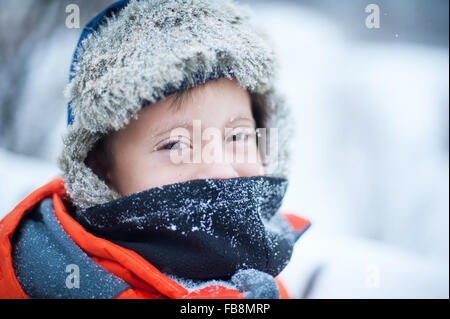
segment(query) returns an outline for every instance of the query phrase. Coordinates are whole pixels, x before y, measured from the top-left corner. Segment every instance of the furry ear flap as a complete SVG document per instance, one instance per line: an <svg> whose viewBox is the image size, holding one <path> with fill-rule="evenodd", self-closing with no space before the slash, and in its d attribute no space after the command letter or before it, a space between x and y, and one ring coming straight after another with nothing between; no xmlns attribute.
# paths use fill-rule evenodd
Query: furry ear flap
<svg viewBox="0 0 450 319"><path fill-rule="evenodd" d="M104 137L97 142L88 154L84 162L85 165L89 168L103 181L110 187L111 187L110 171L113 169L112 165L113 161L112 154L110 147L110 142L108 138Z"/></svg>

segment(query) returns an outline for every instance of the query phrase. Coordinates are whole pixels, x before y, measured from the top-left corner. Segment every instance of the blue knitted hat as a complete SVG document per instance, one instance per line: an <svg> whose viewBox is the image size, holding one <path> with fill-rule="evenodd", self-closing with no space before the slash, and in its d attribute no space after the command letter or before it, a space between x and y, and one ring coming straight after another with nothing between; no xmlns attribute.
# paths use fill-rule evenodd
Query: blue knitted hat
<svg viewBox="0 0 450 319"><path fill-rule="evenodd" d="M80 49L82 41L87 38L89 34L98 29L99 26L104 19L109 17L113 14L119 11L128 4L129 0L121 0L112 4L92 19L84 28L81 34L76 47L70 67L69 82L73 79L75 71L74 66L78 61L77 57L79 49ZM73 122L73 117L71 107L71 100L68 103L68 125L71 125Z"/></svg>

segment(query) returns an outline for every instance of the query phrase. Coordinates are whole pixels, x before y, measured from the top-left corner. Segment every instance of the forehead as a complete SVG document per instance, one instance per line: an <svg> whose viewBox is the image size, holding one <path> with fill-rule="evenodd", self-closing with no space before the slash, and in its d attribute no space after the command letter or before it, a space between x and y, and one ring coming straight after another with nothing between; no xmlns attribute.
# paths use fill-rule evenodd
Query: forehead
<svg viewBox="0 0 450 319"><path fill-rule="evenodd" d="M204 84L191 89L189 93L182 101L180 106L176 108L172 106L176 98L175 94L148 106L139 111L137 120L134 120L124 129L134 133L154 134L164 129L168 129L175 124L184 126L191 125L194 120L200 120L203 127L225 127L227 122L239 117L252 119L251 101L250 96L246 89L242 88L236 80L222 79L210 81Z"/></svg>

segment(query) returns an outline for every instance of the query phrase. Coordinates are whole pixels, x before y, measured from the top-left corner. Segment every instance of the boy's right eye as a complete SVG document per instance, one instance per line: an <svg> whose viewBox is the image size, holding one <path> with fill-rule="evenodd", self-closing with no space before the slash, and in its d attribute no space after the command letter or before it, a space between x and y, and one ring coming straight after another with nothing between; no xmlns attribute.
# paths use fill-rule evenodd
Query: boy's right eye
<svg viewBox="0 0 450 319"><path fill-rule="evenodd" d="M176 149L180 150L191 147L187 144L183 142L177 141L179 142L171 142L167 144L164 145L161 149L167 150L171 150Z"/></svg>

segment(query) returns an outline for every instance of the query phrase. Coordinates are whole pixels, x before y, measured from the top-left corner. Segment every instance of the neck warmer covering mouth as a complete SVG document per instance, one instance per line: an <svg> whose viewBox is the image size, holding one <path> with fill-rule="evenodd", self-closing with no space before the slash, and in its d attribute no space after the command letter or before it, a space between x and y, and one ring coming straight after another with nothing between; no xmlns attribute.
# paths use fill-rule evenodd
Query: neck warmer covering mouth
<svg viewBox="0 0 450 319"><path fill-rule="evenodd" d="M255 269L275 276L279 274L290 260L296 237L284 218L276 214L281 205L288 183L285 178L262 176L225 179L197 179L150 189L82 210L77 210L75 218L85 229L93 234L136 252L164 273L195 280L228 279L240 269Z"/></svg>

